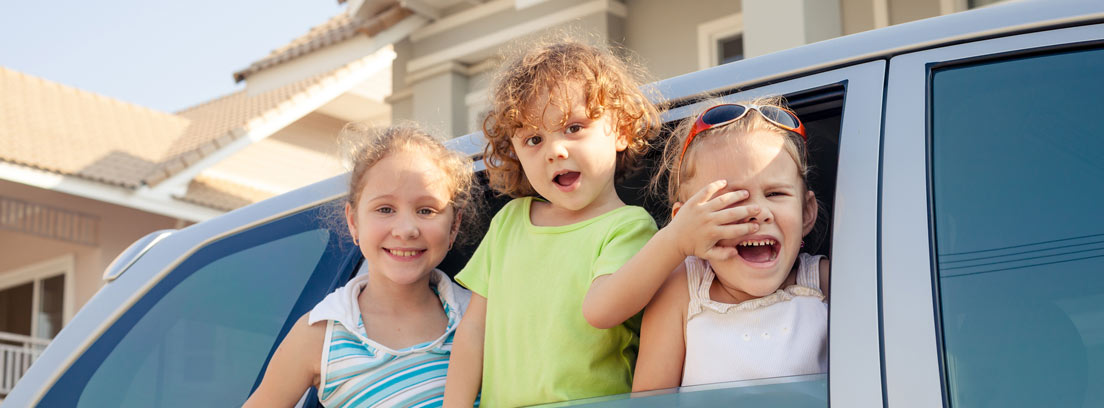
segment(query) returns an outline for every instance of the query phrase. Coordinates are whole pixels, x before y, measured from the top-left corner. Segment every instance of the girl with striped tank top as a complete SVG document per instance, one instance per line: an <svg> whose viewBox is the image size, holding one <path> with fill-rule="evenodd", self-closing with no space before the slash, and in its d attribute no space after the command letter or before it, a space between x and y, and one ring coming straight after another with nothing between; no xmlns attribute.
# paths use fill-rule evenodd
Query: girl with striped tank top
<svg viewBox="0 0 1104 408"><path fill-rule="evenodd" d="M809 184L805 128L795 114L774 98L744 103L716 105L685 121L674 131L665 148L662 169L653 181L653 188L666 179L666 194L672 206L672 220L649 241L650 252L637 255L651 259L650 265L674 271L646 308L641 331L640 353L635 369L633 391L721 382L827 372L827 306L829 266L826 258L801 252L804 237L812 231L819 207ZM651 245L662 240L669 245Z"/></svg>
<svg viewBox="0 0 1104 408"><path fill-rule="evenodd" d="M453 283L447 275L436 268L455 241L462 221L474 219L473 172L470 160L444 147L438 139L410 125L376 129L352 123L344 128L342 138L352 144L350 187L343 218L363 258L362 273L321 301L312 311L298 320L273 356L262 382L244 406L293 406L310 386L317 387L319 401L326 407L429 407L441 405L454 333L470 300L470 292Z"/></svg>

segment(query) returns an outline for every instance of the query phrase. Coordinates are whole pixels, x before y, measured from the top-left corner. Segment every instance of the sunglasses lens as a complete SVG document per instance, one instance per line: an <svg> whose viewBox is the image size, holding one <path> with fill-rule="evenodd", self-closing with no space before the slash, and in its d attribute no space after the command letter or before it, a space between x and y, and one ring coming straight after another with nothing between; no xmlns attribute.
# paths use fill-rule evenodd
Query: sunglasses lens
<svg viewBox="0 0 1104 408"><path fill-rule="evenodd" d="M779 108L771 106L766 106L764 107L760 107L759 111L768 119L789 128L794 129L798 128L800 125L795 117L794 117L788 112Z"/></svg>
<svg viewBox="0 0 1104 408"><path fill-rule="evenodd" d="M708 125L714 125L726 122L735 119L744 113L746 109L744 106L738 105L719 105L709 110L702 115L701 120Z"/></svg>

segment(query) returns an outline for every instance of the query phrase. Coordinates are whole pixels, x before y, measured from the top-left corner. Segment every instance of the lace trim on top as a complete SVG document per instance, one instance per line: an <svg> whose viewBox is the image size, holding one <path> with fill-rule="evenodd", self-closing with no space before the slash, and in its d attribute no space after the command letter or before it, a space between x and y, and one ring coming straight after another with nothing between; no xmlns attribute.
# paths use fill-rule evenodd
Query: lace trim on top
<svg viewBox="0 0 1104 408"><path fill-rule="evenodd" d="M791 285L783 289L779 289L769 295L735 304L718 302L710 298L709 290L715 277L713 270L707 261L691 256L685 260L688 277L688 288L690 296L690 302L688 306L688 318L700 313L707 308L721 314L734 310L739 311L748 311L767 307L780 302L791 300L799 296L814 297L823 301L824 297L819 287L819 262L823 255L814 256L801 252L798 257L799 267L797 279L797 284Z"/></svg>

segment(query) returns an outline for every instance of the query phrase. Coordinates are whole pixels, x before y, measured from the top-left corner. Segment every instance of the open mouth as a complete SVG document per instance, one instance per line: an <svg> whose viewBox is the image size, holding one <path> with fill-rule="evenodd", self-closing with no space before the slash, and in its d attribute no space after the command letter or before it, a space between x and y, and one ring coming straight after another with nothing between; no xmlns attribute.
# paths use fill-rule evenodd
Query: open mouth
<svg viewBox="0 0 1104 408"><path fill-rule="evenodd" d="M414 257L426 251L424 250L414 250L400 249L396 249L384 248L390 254L397 257L406 258Z"/></svg>
<svg viewBox="0 0 1104 408"><path fill-rule="evenodd" d="M780 248L780 246L776 240L768 238L763 239L755 239L743 241L735 246L740 257L749 262L756 263L764 263L773 261L777 258Z"/></svg>
<svg viewBox="0 0 1104 408"><path fill-rule="evenodd" d="M579 180L581 172L570 171L554 176L553 181L556 184L562 187L568 187L575 184Z"/></svg>

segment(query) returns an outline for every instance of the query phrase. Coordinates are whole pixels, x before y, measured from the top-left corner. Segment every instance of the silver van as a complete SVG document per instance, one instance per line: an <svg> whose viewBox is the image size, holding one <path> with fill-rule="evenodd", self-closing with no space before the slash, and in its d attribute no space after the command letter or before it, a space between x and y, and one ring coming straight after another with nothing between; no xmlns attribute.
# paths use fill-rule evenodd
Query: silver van
<svg viewBox="0 0 1104 408"><path fill-rule="evenodd" d="M844 407L1104 406L1104 127L1096 120L1104 118L1104 0L1013 2L838 38L656 82L670 106L664 120L678 121L702 104L774 94L784 95L808 127L817 196L827 203L825 234L810 247L831 257L832 273L828 374L719 384L570 402L565 405L626 406L833 406ZM257 387L271 354L297 318L355 273L361 259L343 232L323 220L345 194L345 177L336 177L177 231L158 232L134 244L104 275L109 281L52 342L3 403L8 407L237 406ZM643 194L643 174L618 187L624 200L663 215L659 200ZM481 134L452 139L451 147L475 156L481 149ZM472 249L465 246L449 254L441 268L455 274ZM504 202L490 195L492 211ZM317 406L311 394L300 405Z"/></svg>

